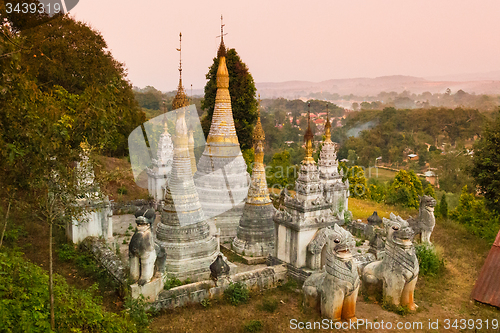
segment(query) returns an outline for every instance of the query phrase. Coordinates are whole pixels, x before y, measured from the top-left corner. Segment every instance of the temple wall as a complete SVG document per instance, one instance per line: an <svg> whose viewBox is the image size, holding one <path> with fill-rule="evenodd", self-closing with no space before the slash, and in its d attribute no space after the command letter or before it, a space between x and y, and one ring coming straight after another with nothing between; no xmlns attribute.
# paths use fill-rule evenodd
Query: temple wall
<svg viewBox="0 0 500 333"><path fill-rule="evenodd" d="M99 237L112 238L112 212L110 204L95 204L95 206L89 209L96 209L85 214L83 218L78 219L74 219L66 225L66 235L68 239L74 243L79 243L88 237Z"/></svg>
<svg viewBox="0 0 500 333"><path fill-rule="evenodd" d="M210 299L216 297L221 297L230 284L229 279L220 279L218 285L212 280L207 280L166 290L161 291L156 301L150 304L151 307L157 310L170 309L187 305L199 303L205 299ZM277 287L281 282L286 280L287 276L287 268L283 265L277 265L279 266L267 267L237 274L230 277L233 283L241 282L245 284L249 290L254 290L258 291Z"/></svg>
<svg viewBox="0 0 500 333"><path fill-rule="evenodd" d="M109 248L105 241L96 237L87 237L81 244L85 249L91 253L99 264L106 269L107 273L118 283L123 287L127 286L128 269L126 265L122 261L118 255L114 251Z"/></svg>

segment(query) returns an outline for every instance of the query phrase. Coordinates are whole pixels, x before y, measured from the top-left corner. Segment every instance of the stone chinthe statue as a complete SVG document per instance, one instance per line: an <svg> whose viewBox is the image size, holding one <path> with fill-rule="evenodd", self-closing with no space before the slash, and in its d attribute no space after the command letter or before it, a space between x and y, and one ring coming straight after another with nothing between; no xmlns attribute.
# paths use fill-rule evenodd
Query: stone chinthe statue
<svg viewBox="0 0 500 333"><path fill-rule="evenodd" d="M417 306L414 302L414 290L417 282L419 270L419 265L412 240L414 233L407 222L400 217L391 213L390 219L383 218L383 222L387 232L385 248L385 255L383 259L369 264L363 268L362 277L363 290L365 294L370 295L382 294L383 301L398 306L406 306L412 311L416 310Z"/></svg>
<svg viewBox="0 0 500 333"><path fill-rule="evenodd" d="M155 211L152 209L142 209L135 213L137 229L131 239L129 247L130 276L131 280L138 283L138 285L142 286L151 281L154 274L154 270L156 258L155 246L151 227L155 218Z"/></svg>
<svg viewBox="0 0 500 333"><path fill-rule="evenodd" d="M415 218L409 218L408 221L411 227L415 232L415 234L421 234L421 242L431 244L430 237L434 228L435 224L434 208L437 202L433 197L425 195L419 197L419 215Z"/></svg>
<svg viewBox="0 0 500 333"><path fill-rule="evenodd" d="M357 265L353 258L352 251L354 242L351 234L340 226L336 225L332 228L325 228L319 231L323 236L318 238L326 240L326 263L325 270L313 274L306 279L303 286L303 290L305 297L304 301L306 305L319 310L322 316L336 321L345 320L356 321L355 313L357 297L360 283L359 275Z"/></svg>

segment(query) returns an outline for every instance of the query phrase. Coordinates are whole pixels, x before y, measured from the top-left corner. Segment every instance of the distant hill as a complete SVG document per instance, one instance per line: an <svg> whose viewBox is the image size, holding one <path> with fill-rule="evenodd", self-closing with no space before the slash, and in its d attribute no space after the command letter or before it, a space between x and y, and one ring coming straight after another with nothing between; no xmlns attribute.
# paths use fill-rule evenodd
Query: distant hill
<svg viewBox="0 0 500 333"><path fill-rule="evenodd" d="M262 98L272 98L276 97L293 98L307 97L311 94L320 92L340 95L375 96L383 91L388 92L394 91L399 93L406 90L412 93L420 94L427 91L433 93L444 93L448 87L453 93L461 89L469 93L484 94L500 94L500 72L494 72L481 74L463 74L464 79L468 75L472 78L479 77L490 77L493 79L469 80L452 80L451 77L445 80L432 80L416 77L399 75L370 78L335 79L319 82L310 82L306 81L268 82L256 83L256 86ZM457 75L456 78L463 77Z"/></svg>

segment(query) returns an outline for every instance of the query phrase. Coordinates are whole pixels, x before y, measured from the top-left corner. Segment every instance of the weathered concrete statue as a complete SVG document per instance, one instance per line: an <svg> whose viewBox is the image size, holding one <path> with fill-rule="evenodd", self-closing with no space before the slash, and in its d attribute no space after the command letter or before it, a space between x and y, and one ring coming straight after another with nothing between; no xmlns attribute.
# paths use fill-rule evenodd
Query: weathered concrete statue
<svg viewBox="0 0 500 333"><path fill-rule="evenodd" d="M325 234L327 240L326 245L326 262L325 269L308 277L304 283L303 290L305 297L305 305L319 309L322 316L337 321L341 319L355 321L355 315L356 303L360 282L357 265L354 260L351 252L354 242L351 234L347 231L337 225L332 228L324 228L321 232Z"/></svg>
<svg viewBox="0 0 500 333"><path fill-rule="evenodd" d="M408 222L411 227L415 232L415 234L421 234L421 242L431 244L430 237L434 228L435 224L434 208L436 205L436 200L430 196L425 195L423 196L419 196L420 202L419 215L415 218L409 217Z"/></svg>
<svg viewBox="0 0 500 333"><path fill-rule="evenodd" d="M362 272L362 278L363 292L368 295L381 294L384 302L388 302L396 306L407 306L411 311L416 310L417 306L414 302L414 291L418 276L419 270L419 265L412 240L414 233L407 222L400 217L391 213L390 219L383 218L383 222L387 231L387 235L385 247L385 255L383 259L369 264L365 266Z"/></svg>
<svg viewBox="0 0 500 333"><path fill-rule="evenodd" d="M135 282L142 286L151 281L154 274L154 270L156 257L155 245L152 232L151 231L151 227L155 218L155 212L152 208L148 209L143 208L135 213L137 229L130 241L129 246L130 278Z"/></svg>

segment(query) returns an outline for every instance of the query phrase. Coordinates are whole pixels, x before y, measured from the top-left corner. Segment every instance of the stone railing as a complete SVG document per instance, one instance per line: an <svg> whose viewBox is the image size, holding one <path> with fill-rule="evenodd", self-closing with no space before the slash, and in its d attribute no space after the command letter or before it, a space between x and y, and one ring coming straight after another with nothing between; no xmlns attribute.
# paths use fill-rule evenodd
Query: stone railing
<svg viewBox="0 0 500 333"><path fill-rule="evenodd" d="M95 259L107 272L109 276L113 279L123 288L128 288L127 282L128 274L128 269L117 254L109 248L107 243L102 239L95 237L87 237L81 244L82 247L90 253L92 254Z"/></svg>
<svg viewBox="0 0 500 333"><path fill-rule="evenodd" d="M268 267L236 274L227 278L219 279L217 283L211 280L202 281L166 290L161 291L156 300L149 306L157 310L166 309L170 309L187 305L199 303L203 300L222 296L225 289L227 289L231 283L236 283L240 282L245 284L249 290L259 290L270 289L278 286L283 281L287 280L287 269L284 265Z"/></svg>

